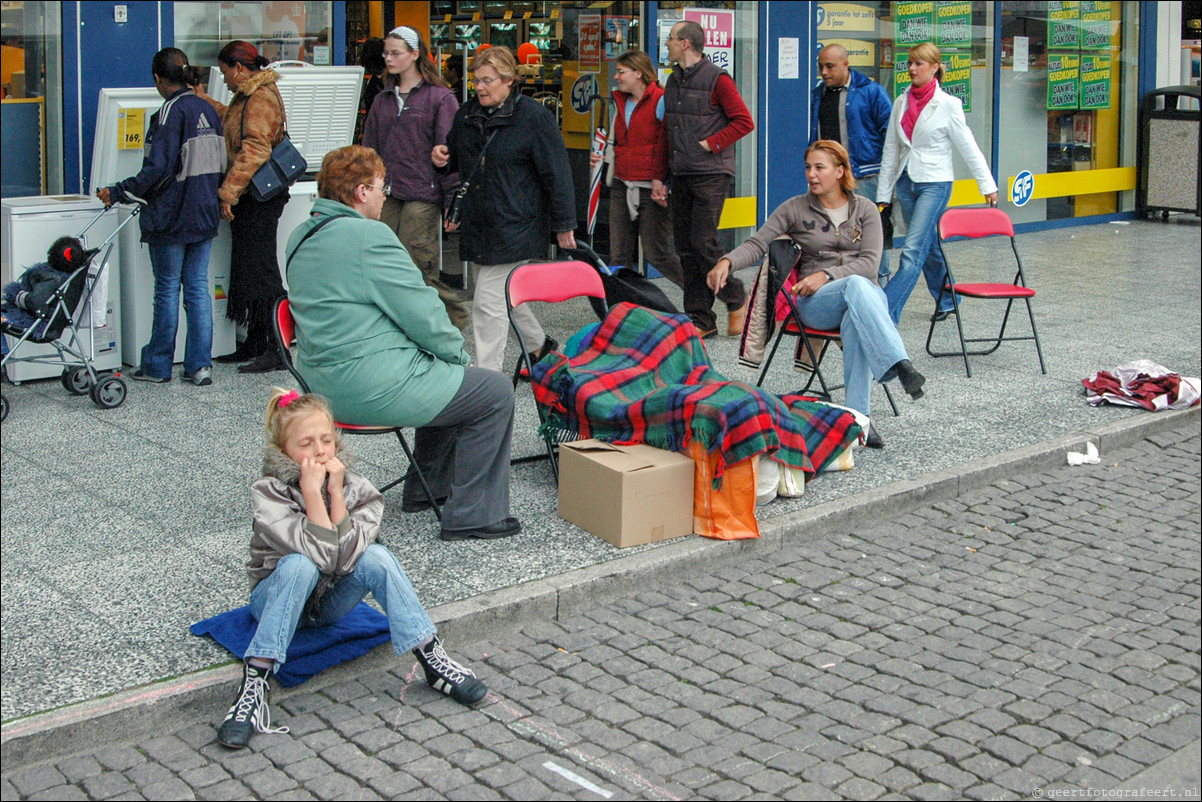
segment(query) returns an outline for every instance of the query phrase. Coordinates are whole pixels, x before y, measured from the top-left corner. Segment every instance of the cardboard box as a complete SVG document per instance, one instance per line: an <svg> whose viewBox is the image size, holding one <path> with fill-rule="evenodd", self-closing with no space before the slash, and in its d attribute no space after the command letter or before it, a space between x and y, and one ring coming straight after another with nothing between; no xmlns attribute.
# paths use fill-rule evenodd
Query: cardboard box
<svg viewBox="0 0 1202 802"><path fill-rule="evenodd" d="M644 445L618 446L592 439L560 444L559 516L621 548L661 541L692 533L694 462L686 456Z"/></svg>

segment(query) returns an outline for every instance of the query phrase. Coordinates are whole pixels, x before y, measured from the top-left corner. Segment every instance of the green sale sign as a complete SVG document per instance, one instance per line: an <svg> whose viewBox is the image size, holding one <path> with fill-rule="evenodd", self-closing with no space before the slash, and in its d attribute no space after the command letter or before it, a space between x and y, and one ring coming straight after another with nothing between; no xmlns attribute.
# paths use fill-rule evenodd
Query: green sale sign
<svg viewBox="0 0 1202 802"><path fill-rule="evenodd" d="M965 112L970 112L972 97L971 89L972 69L971 53L944 52L943 59L945 73L940 87L946 92L960 99Z"/></svg>
<svg viewBox="0 0 1202 802"><path fill-rule="evenodd" d="M1080 32L1079 28L1080 8L1080 3L1075 0L1050 0L1048 4L1047 33L1047 47L1049 51L1058 50L1077 49L1080 45Z"/></svg>
<svg viewBox="0 0 1202 802"><path fill-rule="evenodd" d="M909 46L934 40L934 2L897 2L895 5L897 41L898 46Z"/></svg>
<svg viewBox="0 0 1202 802"><path fill-rule="evenodd" d="M936 44L942 48L970 48L972 43L972 2L935 2Z"/></svg>
<svg viewBox="0 0 1202 802"><path fill-rule="evenodd" d="M1048 53L1047 87L1047 110L1077 110L1079 102L1078 98L1081 57L1076 53Z"/></svg>
<svg viewBox="0 0 1202 802"><path fill-rule="evenodd" d="M1082 55L1080 63L1080 77L1079 108L1084 110L1089 109L1108 109L1111 103L1112 69L1112 58L1107 55Z"/></svg>
<svg viewBox="0 0 1202 802"><path fill-rule="evenodd" d="M1084 50L1104 50L1110 48L1112 32L1112 2L1080 2L1080 47Z"/></svg>

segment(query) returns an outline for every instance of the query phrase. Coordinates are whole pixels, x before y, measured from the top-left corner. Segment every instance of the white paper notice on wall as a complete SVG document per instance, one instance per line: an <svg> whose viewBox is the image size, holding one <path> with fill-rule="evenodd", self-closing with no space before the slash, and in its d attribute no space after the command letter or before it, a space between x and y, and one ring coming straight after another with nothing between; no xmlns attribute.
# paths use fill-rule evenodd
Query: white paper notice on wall
<svg viewBox="0 0 1202 802"><path fill-rule="evenodd" d="M1029 68L1029 38L1022 36L1015 36L1013 40L1014 53L1013 58L1013 72L1027 72Z"/></svg>
<svg viewBox="0 0 1202 802"><path fill-rule="evenodd" d="M778 42L779 79L799 79L799 38L781 37Z"/></svg>

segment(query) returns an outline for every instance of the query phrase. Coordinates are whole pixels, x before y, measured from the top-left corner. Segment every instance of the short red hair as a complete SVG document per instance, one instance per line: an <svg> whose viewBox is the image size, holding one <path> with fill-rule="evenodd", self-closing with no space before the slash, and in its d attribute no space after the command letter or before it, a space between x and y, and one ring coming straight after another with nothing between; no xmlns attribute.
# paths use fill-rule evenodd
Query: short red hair
<svg viewBox="0 0 1202 802"><path fill-rule="evenodd" d="M320 197L337 201L351 207L355 200L355 189L361 185L371 185L375 178L385 179L386 169L381 158L375 150L363 146L351 145L331 151L324 157L321 168L317 175L317 180Z"/></svg>

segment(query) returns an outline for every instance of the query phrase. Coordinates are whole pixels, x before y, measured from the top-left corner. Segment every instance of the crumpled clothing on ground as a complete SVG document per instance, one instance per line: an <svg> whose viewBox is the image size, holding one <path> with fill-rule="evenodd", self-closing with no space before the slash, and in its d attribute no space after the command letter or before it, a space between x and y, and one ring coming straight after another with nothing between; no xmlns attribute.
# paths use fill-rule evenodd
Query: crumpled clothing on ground
<svg viewBox="0 0 1202 802"><path fill-rule="evenodd" d="M1170 409L1181 409L1197 405L1202 397L1202 379L1183 377L1167 368L1146 359L1140 359L1116 367L1113 374L1106 371L1100 371L1091 378L1082 380L1089 404L1095 406L1107 403L1126 406L1141 407L1151 411Z"/></svg>

